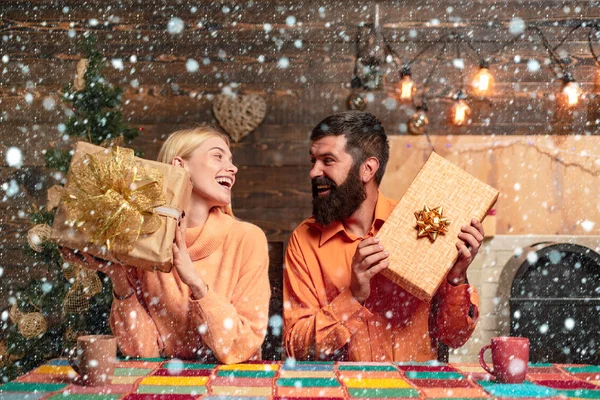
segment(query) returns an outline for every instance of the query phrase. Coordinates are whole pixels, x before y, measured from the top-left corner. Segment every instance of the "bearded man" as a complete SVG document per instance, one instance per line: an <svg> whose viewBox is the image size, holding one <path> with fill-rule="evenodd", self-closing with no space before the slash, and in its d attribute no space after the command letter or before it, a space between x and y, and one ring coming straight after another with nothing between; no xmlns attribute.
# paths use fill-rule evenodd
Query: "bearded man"
<svg viewBox="0 0 600 400"><path fill-rule="evenodd" d="M377 234L397 203L383 196L379 189L389 157L389 144L382 124L374 115L365 112L351 111L333 115L320 122L312 131L310 151L313 204L313 216L302 222L294 231L287 246L284 275L284 346L288 355L298 360L381 361L424 361L436 358L439 341L451 347L458 347L464 344L474 330L478 317L478 297L475 288L468 284L466 273L483 240L484 232L480 222L473 219L471 225L462 227L456 243L460 256L431 303L420 301L378 273L388 267L388 253L379 242Z"/></svg>

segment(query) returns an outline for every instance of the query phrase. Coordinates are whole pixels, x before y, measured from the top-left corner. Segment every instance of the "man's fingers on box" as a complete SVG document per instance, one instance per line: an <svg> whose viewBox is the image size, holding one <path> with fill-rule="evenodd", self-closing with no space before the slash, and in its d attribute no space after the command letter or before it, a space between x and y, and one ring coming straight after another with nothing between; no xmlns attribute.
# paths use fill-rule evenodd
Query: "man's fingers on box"
<svg viewBox="0 0 600 400"><path fill-rule="evenodd" d="M389 264L389 260L385 259L387 260L383 260L375 265L367 271L367 275L369 279L370 279L377 274L388 267L390 263Z"/></svg>
<svg viewBox="0 0 600 400"><path fill-rule="evenodd" d="M379 238L375 237L370 237L368 238L363 240L359 243L358 248L359 249L361 249L368 246L379 243Z"/></svg>
<svg viewBox="0 0 600 400"><path fill-rule="evenodd" d="M458 242L457 241L456 245L461 254L462 257L465 258L470 258L471 256L471 251L465 245L462 241Z"/></svg>
<svg viewBox="0 0 600 400"><path fill-rule="evenodd" d="M480 242L483 241L483 236L475 227L471 226L465 226L461 228L462 233L466 233L472 235L476 240Z"/></svg>
<svg viewBox="0 0 600 400"><path fill-rule="evenodd" d="M360 255L363 259L371 255L376 253L383 252L384 250L383 246L379 244L374 244L360 249L359 252Z"/></svg>
<svg viewBox="0 0 600 400"><path fill-rule="evenodd" d="M366 268L370 268L374 266L376 264L384 260L389 256L389 252L385 251L381 251L366 257L363 263L366 264Z"/></svg>
<svg viewBox="0 0 600 400"><path fill-rule="evenodd" d="M471 247L471 249L477 249L480 245L479 241L473 236L472 235L467 233L462 232L458 234L458 238L460 239Z"/></svg>

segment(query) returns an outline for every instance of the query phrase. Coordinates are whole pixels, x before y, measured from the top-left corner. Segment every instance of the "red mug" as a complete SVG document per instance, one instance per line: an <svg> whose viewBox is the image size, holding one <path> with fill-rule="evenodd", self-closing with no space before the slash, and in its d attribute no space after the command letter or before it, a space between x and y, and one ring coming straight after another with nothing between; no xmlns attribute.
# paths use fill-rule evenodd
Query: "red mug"
<svg viewBox="0 0 600 400"><path fill-rule="evenodd" d="M491 339L491 344L486 345L480 350L479 357L480 365L491 375L495 377L497 383L524 383L527 372L527 366L529 358L529 339L522 337L496 337ZM493 370L488 366L484 360L484 352L491 348L492 354Z"/></svg>
<svg viewBox="0 0 600 400"><path fill-rule="evenodd" d="M117 345L117 340L115 336L107 335L89 335L85 336L79 336L77 339L76 360L71 358L69 360L71 366L79 376L77 377L76 381L86 386L98 386L110 384L114 373L114 369L116 361Z"/></svg>

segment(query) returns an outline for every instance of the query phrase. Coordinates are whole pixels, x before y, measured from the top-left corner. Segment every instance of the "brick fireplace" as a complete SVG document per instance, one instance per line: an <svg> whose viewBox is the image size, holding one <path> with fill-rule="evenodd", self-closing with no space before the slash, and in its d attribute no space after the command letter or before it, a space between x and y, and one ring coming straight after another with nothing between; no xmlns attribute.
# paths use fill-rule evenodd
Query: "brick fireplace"
<svg viewBox="0 0 600 400"><path fill-rule="evenodd" d="M509 301L512 282L518 270L518 266L506 266L509 260L522 249L537 243L546 242L578 244L600 253L600 236L533 235L499 235L492 238L486 238L478 256L469 269L469 281L478 288L480 299L480 317L479 322L471 338L463 347L450 351L450 362L477 362L480 348L489 342L492 337L510 334L510 314Z"/></svg>

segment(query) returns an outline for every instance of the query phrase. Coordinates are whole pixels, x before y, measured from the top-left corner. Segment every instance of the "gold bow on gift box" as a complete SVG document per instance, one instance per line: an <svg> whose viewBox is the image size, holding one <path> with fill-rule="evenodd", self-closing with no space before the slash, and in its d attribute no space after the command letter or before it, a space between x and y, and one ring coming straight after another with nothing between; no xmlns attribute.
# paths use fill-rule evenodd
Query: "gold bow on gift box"
<svg viewBox="0 0 600 400"><path fill-rule="evenodd" d="M132 250L139 236L156 232L161 226L161 218L154 209L167 203L163 193L163 178L161 172L153 168L146 167L135 161L133 150L116 146L111 149L85 155L71 167L69 181L62 196L69 220L73 226L87 237L90 243L100 246L106 246L107 250L126 253Z"/></svg>
<svg viewBox="0 0 600 400"><path fill-rule="evenodd" d="M447 218L443 217L443 207L441 206L431 209L425 205L422 211L417 211L414 213L417 221L418 238L428 236L432 242L436 240L438 234L444 234L448 232L448 226L452 223Z"/></svg>

